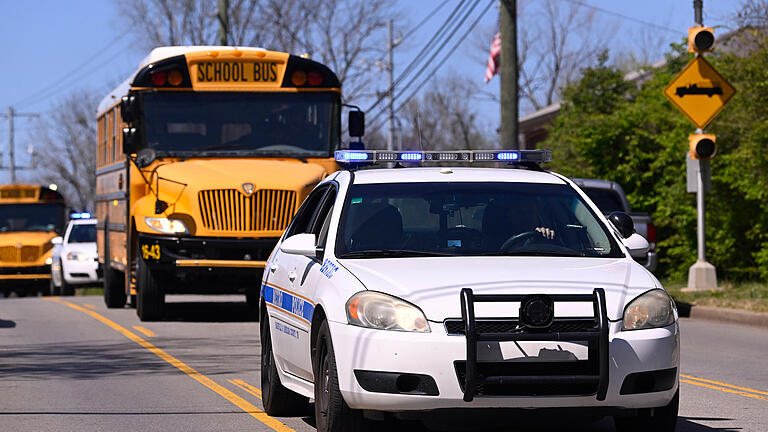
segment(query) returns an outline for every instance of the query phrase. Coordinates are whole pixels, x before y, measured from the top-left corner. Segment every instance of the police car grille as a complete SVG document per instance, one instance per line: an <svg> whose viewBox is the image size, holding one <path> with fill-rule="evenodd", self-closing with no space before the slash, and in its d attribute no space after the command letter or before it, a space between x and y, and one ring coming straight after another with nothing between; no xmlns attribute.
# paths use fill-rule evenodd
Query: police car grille
<svg viewBox="0 0 768 432"><path fill-rule="evenodd" d="M203 226L210 231L221 232L243 232L283 231L287 226L296 210L297 202L296 191L282 190L261 189L248 196L236 189L218 189L216 190L204 190L199 193L199 201Z"/></svg>
<svg viewBox="0 0 768 432"><path fill-rule="evenodd" d="M572 319L555 319L548 331L553 332L582 332L597 331L597 323L594 318ZM526 329L518 328L519 321L516 319L510 319L488 320L478 319L476 322L476 329L478 333L499 333L526 332ZM461 319L447 319L444 323L448 335L465 335L465 330L464 325Z"/></svg>

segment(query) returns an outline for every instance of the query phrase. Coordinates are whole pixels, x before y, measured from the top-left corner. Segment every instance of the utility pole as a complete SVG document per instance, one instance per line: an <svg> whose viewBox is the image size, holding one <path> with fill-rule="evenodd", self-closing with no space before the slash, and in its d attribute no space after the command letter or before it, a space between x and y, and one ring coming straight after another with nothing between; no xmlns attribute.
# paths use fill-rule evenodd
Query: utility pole
<svg viewBox="0 0 768 432"><path fill-rule="evenodd" d="M9 162L10 182L15 185L16 181L16 169L29 169L32 167L21 167L17 168L15 164L15 145L14 141L15 137L14 122L14 117L38 117L38 114L32 113L17 113L13 108L9 106L7 114L0 114L0 116L8 118L9 124L8 140L9 146Z"/></svg>
<svg viewBox="0 0 768 432"><path fill-rule="evenodd" d="M501 143L503 148L519 149L518 134L518 82L517 39L516 18L517 20L516 0L502 0L500 10L500 28L501 50L500 58L501 114Z"/></svg>
<svg viewBox="0 0 768 432"><path fill-rule="evenodd" d="M229 45L228 41L229 25L228 16L228 12L229 0L218 0L217 12L217 16L219 21L218 40L219 45L224 46Z"/></svg>
<svg viewBox="0 0 768 432"><path fill-rule="evenodd" d="M387 22L388 59L387 63L388 77L388 126L389 132L387 140L387 150L392 151L394 148L394 136L395 132L394 117L394 110L393 106L394 94L393 81L394 72L393 51L394 47L393 32L393 20L389 19Z"/></svg>

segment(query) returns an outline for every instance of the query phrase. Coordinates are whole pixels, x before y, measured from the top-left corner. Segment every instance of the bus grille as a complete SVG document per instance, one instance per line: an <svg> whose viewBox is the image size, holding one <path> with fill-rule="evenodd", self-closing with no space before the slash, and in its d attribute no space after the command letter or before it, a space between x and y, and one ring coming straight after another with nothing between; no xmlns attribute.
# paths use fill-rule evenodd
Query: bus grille
<svg viewBox="0 0 768 432"><path fill-rule="evenodd" d="M246 196L236 189L222 189L218 190L204 190L199 193L199 199L203 226L210 231L225 232L242 232L281 231L286 228L296 210L297 202L296 192L285 190L275 190L263 189L257 191L250 196Z"/></svg>
<svg viewBox="0 0 768 432"><path fill-rule="evenodd" d="M2 246L0 249L0 261L5 262L21 263L22 262L34 262L41 256L41 248L38 246L24 246L20 247L14 246Z"/></svg>

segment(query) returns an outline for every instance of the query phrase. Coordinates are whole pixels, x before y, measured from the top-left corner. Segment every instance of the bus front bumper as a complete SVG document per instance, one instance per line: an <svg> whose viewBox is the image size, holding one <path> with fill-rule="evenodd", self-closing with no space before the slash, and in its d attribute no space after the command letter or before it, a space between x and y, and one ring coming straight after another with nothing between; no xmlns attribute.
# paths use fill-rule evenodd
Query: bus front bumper
<svg viewBox="0 0 768 432"><path fill-rule="evenodd" d="M207 270L217 268L240 269L263 269L272 250L277 243L278 238L222 238L200 237L171 237L143 234L139 234L139 255L150 267L159 269L184 271Z"/></svg>
<svg viewBox="0 0 768 432"><path fill-rule="evenodd" d="M24 281L47 280L51 278L51 272L50 265L45 265L41 266L28 266L6 267L0 267L0 281Z"/></svg>

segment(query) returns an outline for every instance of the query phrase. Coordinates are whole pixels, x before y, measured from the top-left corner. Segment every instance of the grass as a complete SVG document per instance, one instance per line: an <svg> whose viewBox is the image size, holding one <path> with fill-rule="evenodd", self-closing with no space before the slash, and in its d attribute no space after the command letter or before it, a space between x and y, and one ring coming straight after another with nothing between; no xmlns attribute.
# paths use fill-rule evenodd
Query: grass
<svg viewBox="0 0 768 432"><path fill-rule="evenodd" d="M99 287L86 287L82 288L77 288L76 290L76 294L74 295L81 296L88 296L99 295L99 296L103 295L103 288Z"/></svg>
<svg viewBox="0 0 768 432"><path fill-rule="evenodd" d="M702 306L710 306L745 310L757 312L768 312L768 283L762 282L737 282L719 281L718 286L723 289L719 291L681 292L688 284L680 282L668 282L663 285L676 301Z"/></svg>

